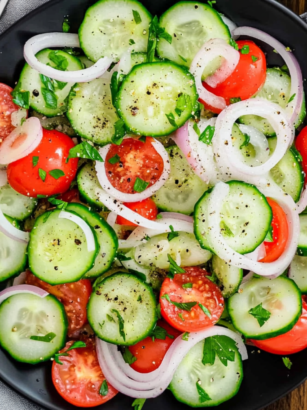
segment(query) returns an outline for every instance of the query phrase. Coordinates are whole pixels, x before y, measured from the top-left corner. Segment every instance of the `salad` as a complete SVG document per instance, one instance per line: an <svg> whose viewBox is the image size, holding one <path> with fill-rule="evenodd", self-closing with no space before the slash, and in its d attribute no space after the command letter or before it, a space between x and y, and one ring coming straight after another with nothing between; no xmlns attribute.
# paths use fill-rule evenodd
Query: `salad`
<svg viewBox="0 0 307 410"><path fill-rule="evenodd" d="M24 44L25 64L14 87L0 83L0 283L0 346L16 361L33 365L51 361L53 386L65 400L78 407L93 407L108 402L119 392L134 399L131 403L135 410L141 410L147 399L156 398L168 388L177 400L192 407L214 407L230 399L239 391L243 378L243 361L248 359L247 344L281 356L280 362L290 370L292 363L289 356L307 347L307 303L303 296L307 293L307 192L304 186L307 173L307 127L303 128L306 110L301 69L292 50L269 35L252 27L238 27L215 9L215 2L178 2L158 18L136 0L100 0L87 10L77 35L70 32L70 18L64 18L63 32L35 35ZM265 54L259 45L266 43L285 61L282 66L268 67Z"/></svg>

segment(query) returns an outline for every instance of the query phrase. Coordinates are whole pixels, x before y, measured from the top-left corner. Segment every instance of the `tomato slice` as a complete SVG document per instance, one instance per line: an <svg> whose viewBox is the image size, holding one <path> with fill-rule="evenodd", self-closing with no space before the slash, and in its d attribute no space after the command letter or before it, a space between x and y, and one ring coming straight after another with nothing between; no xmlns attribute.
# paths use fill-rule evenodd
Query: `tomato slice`
<svg viewBox="0 0 307 410"><path fill-rule="evenodd" d="M297 149L300 153L302 157L302 165L305 176L305 184L307 184L307 127L304 127L296 139L295 144L295 145Z"/></svg>
<svg viewBox="0 0 307 410"><path fill-rule="evenodd" d="M87 304L92 292L92 286L90 280L86 279L82 279L76 282L60 285L51 285L39 279L30 272L28 270L26 278L26 282L27 284L39 287L45 290L56 297L64 306L68 319L68 337L75 337L77 331L83 327L87 322Z"/></svg>
<svg viewBox="0 0 307 410"><path fill-rule="evenodd" d="M13 103L13 97L11 96L12 88L0 82L0 143L16 128L12 125L11 118L11 114L21 108Z"/></svg>
<svg viewBox="0 0 307 410"><path fill-rule="evenodd" d="M169 325L169 324L162 320L157 321L157 325L165 329L167 333L173 337L172 339L166 336L165 340L161 339L155 339L153 342L152 337L148 337L134 345L129 347L130 352L138 359L130 366L135 370L141 373L148 373L153 371L157 369L162 363L163 359L169 348L175 340L180 334L180 332Z"/></svg>
<svg viewBox="0 0 307 410"><path fill-rule="evenodd" d="M288 223L286 215L282 208L275 201L268 197L267 200L272 209L273 215L272 224L273 236L273 242L264 242L266 252L266 256L259 261L268 263L276 261L284 252L288 241L289 234Z"/></svg>
<svg viewBox="0 0 307 410"><path fill-rule="evenodd" d="M59 394L68 402L79 407L93 407L105 403L114 397L118 393L108 382L108 392L106 396L102 396L99 392L102 384L105 379L99 364L94 344L88 343L87 347L74 349L69 351L67 356L61 356L60 361L64 364L60 365L54 361L52 367L52 380L55 387ZM61 352L65 352L71 346L73 342L68 342L65 347Z"/></svg>
<svg viewBox="0 0 307 410"><path fill-rule="evenodd" d="M80 202L80 194L78 189L72 189L58 196L57 199L59 199L65 202L71 203L72 202Z"/></svg>
<svg viewBox="0 0 307 410"><path fill-rule="evenodd" d="M224 300L219 287L207 278L208 273L199 267L185 267L185 274L176 274L173 279L166 278L163 283L160 294L161 314L168 323L175 328L184 332L193 332L202 330L213 325L219 320L224 308ZM171 301L179 303L197 302L197 304L188 311L174 305L166 299L165 295L168 295ZM202 310L199 304L209 311L209 316ZM182 286L187 284L190 284L190 289Z"/></svg>
<svg viewBox="0 0 307 410"><path fill-rule="evenodd" d="M148 198L144 200L139 202L129 203L124 203L125 206L134 211L145 218L149 219L150 220L156 220L156 219L158 212L157 206L151 198ZM121 216L118 216L117 219L116 223L120 225L137 226L136 224L126 219Z"/></svg>
<svg viewBox="0 0 307 410"><path fill-rule="evenodd" d="M307 307L306 298L304 297L302 298L303 306L302 315L298 321L290 331L282 335L272 338L264 340L252 340L253 343L259 348L270 353L281 355L287 355L296 353L301 351L307 348Z"/></svg>
<svg viewBox="0 0 307 410"><path fill-rule="evenodd" d="M105 166L107 176L111 184L118 190L125 193L135 193L134 189L134 185L137 177L148 183L150 187L161 177L164 167L163 159L162 158L151 144L152 138L146 137L146 141L144 142L134 138L130 138L124 139L121 145L112 145L106 157ZM112 164L108 161L117 155L119 158L119 162Z"/></svg>
<svg viewBox="0 0 307 410"><path fill-rule="evenodd" d="M69 188L77 172L78 162L78 158L71 158L66 164L66 160L69 154L69 150L75 146L75 145L70 137L57 131L51 131L43 129L43 139L38 146L32 153L25 157L8 165L7 172L9 183L16 191L23 195L33 197L37 197L37 195L45 195L49 196L66 192ZM52 176L49 171L59 170L63 172L63 176ZM40 175L42 171L46 173L45 181ZM33 163L33 157L38 157L37 164Z"/></svg>
<svg viewBox="0 0 307 410"><path fill-rule="evenodd" d="M216 88L212 88L204 82L203 84L205 88L214 94L223 97L226 101L227 105L231 104L231 98L239 98L242 100L248 99L255 95L265 82L266 78L266 57L262 51L254 42L246 40L237 41L240 52L240 60L234 72L223 82L219 84ZM206 108L215 113L220 113L221 111L207 105L204 101L200 100Z"/></svg>

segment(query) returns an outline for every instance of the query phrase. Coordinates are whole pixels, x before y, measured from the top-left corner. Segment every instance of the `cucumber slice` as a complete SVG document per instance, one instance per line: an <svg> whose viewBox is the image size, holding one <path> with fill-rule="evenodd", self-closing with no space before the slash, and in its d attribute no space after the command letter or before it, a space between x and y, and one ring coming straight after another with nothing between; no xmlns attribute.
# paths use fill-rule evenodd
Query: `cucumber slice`
<svg viewBox="0 0 307 410"><path fill-rule="evenodd" d="M242 281L243 277L243 269L238 268L229 264L225 261L220 258L215 254L212 259L212 268L213 272L217 277L219 282L219 286L225 299L236 293Z"/></svg>
<svg viewBox="0 0 307 410"><path fill-rule="evenodd" d="M161 188L154 194L152 198L158 207L163 210L173 212L177 212L189 215L194 211L194 206L199 199L208 188L208 185L202 181L200 177L195 174L185 157L177 146L166 148L170 158L171 172L169 177L162 188Z"/></svg>
<svg viewBox="0 0 307 410"><path fill-rule="evenodd" d="M77 83L72 89L69 95L67 116L73 128L78 135L99 145L105 145L111 142L112 138L115 134L115 130L114 125L119 118L113 105L110 86L110 80L102 77L87 83Z"/></svg>
<svg viewBox="0 0 307 410"><path fill-rule="evenodd" d="M94 164L90 162L84 165L80 170L77 177L78 188L80 192L82 198L84 198L87 203L96 207L103 209L105 205L101 202L96 194L96 189L98 188L102 189L99 183L96 172Z"/></svg>
<svg viewBox="0 0 307 410"><path fill-rule="evenodd" d="M30 294L24 293L12 296L4 301L0 306L0 320L1 324L0 335L0 344L16 361L32 364L36 364L48 360L65 345L68 325L65 311L62 304L53 296L49 295L44 298ZM45 336L51 332L56 336L49 342L38 341L30 339L33 336Z"/></svg>
<svg viewBox="0 0 307 410"><path fill-rule="evenodd" d="M304 176L301 164L298 160L293 150L290 148L281 160L276 166L271 169L270 174L276 184L280 186L284 192L290 195L296 203L300 199L301 193L303 189L304 183ZM275 149L277 142L277 138L270 138L268 141L271 154Z"/></svg>
<svg viewBox="0 0 307 410"><path fill-rule="evenodd" d="M63 83L60 87L56 86L57 83L53 82L55 89L55 94L57 98L57 108L48 108L43 97L42 90L44 86L40 78L39 72L33 69L27 64L24 67L20 77L19 82L17 87L22 90L30 92L30 106L36 111L48 117L54 117L62 114L67 111L67 98L74 83L67 83L67 85L62 88ZM57 56L64 58L68 61L67 71L77 71L83 69L83 67L79 59L63 51L56 50ZM56 68L55 64L50 60L49 55L55 50L45 49L36 55L37 59L42 63L51 65L51 67Z"/></svg>
<svg viewBox="0 0 307 410"><path fill-rule="evenodd" d="M233 362L228 361L226 366L223 365L219 358L216 357L213 365L207 364L203 366L202 362L205 340L195 345L184 358L177 369L170 385L170 389L177 400L186 404L192 407L211 407L216 406L230 399L237 394L241 385L243 378L243 368L241 356L237 349L235 349L235 358ZM211 399L204 402L200 402L200 397L196 385L198 383Z"/></svg>
<svg viewBox="0 0 307 410"><path fill-rule="evenodd" d="M152 288L133 275L122 273L117 273L104 279L95 289L89 301L88 308L88 320L96 335L103 340L118 345L132 345L143 339L149 335L157 322L156 311L156 301L153 293ZM121 333L119 324L122 317L123 329Z"/></svg>
<svg viewBox="0 0 307 410"><path fill-rule="evenodd" d="M40 279L52 285L74 282L82 278L94 265L99 248L95 233L96 249L90 252L88 251L86 238L84 232L78 225L71 221L66 219L59 219L60 210L56 210L44 214L37 218L33 229L30 234L30 239L28 252L29 256L29 266L32 273Z"/></svg>
<svg viewBox="0 0 307 410"><path fill-rule="evenodd" d="M297 253L302 256L307 256L307 214L302 214L299 216L300 222L300 232L298 244Z"/></svg>
<svg viewBox="0 0 307 410"><path fill-rule="evenodd" d="M222 216L221 231L230 247L236 251L242 254L253 252L264 240L272 222L272 211L264 195L254 186L243 182L235 181L228 182L230 190L223 205L221 214ZM207 191L198 202L195 207L194 232L202 248L212 251L206 238L208 229L208 222L206 219L208 202L209 196L211 191Z"/></svg>
<svg viewBox="0 0 307 410"><path fill-rule="evenodd" d="M4 234L5 233L0 232L0 283L12 277L16 276L25 270L27 259L27 244L14 240ZM19 223L6 215L7 220L14 226L19 229L20 229Z"/></svg>
<svg viewBox="0 0 307 410"><path fill-rule="evenodd" d="M290 98L291 82L290 76L279 68L268 68L266 78L265 84L255 96L262 98L279 105L283 108L285 108ZM267 136L276 136L275 132L273 128L267 120L261 117L254 115L247 115L239 118L239 122L244 124L253 126L258 129ZM306 115L305 95L304 97L301 112L295 126L298 127L303 121Z"/></svg>
<svg viewBox="0 0 307 410"><path fill-rule="evenodd" d="M210 252L201 248L194 235L186 232L178 232L179 235L168 242L168 234L162 234L152 237L145 243L136 247L134 251L134 259L139 265L147 267L156 267L156 268L168 270L170 265L168 258L168 254L181 266L197 266L206 263L212 256Z"/></svg>
<svg viewBox="0 0 307 410"><path fill-rule="evenodd" d="M147 47L149 26L152 16L142 4L135 0L100 0L88 9L79 30L79 35L81 47L88 58L94 62L98 61L101 57L110 57L115 61L119 61L120 57L129 47L129 40L134 40L133 47L134 51L146 51ZM137 13L140 19L136 21L133 15Z"/></svg>
<svg viewBox="0 0 307 410"><path fill-rule="evenodd" d="M190 66L192 61L197 53L204 43L213 38L220 38L229 41L231 36L228 28L224 23L219 13L208 5L198 2L192 2L182 1L177 3L164 13L160 19L160 26L168 33L172 36L172 44L169 44L165 39L160 39L157 46L158 55L162 58L168 59L182 65Z"/></svg>
<svg viewBox="0 0 307 410"><path fill-rule="evenodd" d="M31 215L33 211L37 204L37 200L20 194L13 189L8 183L0 188L0 208L2 212L6 215L18 220L21 221L25 219Z"/></svg>
<svg viewBox="0 0 307 410"><path fill-rule="evenodd" d="M186 69L170 62L158 62L141 64L134 67L124 80L120 88L115 104L119 114L127 126L132 132L140 135L153 136L164 136L169 134L184 124L191 116L198 98L194 78ZM179 98L183 95L186 102L181 107L180 116L175 112ZM168 119L171 115L172 119Z"/></svg>
<svg viewBox="0 0 307 410"><path fill-rule="evenodd" d="M289 278L291 279L296 283L302 294L307 294L307 258L304 256L295 255L291 263L289 271Z"/></svg>
<svg viewBox="0 0 307 410"><path fill-rule="evenodd" d="M301 294L297 286L292 280L285 277L279 277L275 279L255 278L250 280L241 285L238 293L228 299L228 312L236 329L246 337L258 340L263 340L283 334L292 329L295 324L298 320L302 311L302 303ZM256 318L249 313L250 310L256 307L262 303L262 308L270 312L270 317L261 327Z"/></svg>
<svg viewBox="0 0 307 410"><path fill-rule="evenodd" d="M85 277L90 278L94 278L107 271L111 266L115 257L118 247L118 239L113 229L101 216L94 212L89 211L88 208L83 205L75 203L72 203L67 206L66 211L75 213L91 226L96 235L100 249L96 258L94 266L86 273Z"/></svg>

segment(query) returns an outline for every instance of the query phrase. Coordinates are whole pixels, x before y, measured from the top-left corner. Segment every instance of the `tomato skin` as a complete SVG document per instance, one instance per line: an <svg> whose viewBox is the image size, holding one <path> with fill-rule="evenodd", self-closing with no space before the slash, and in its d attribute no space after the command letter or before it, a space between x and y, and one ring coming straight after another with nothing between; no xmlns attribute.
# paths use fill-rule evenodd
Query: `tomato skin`
<svg viewBox="0 0 307 410"><path fill-rule="evenodd" d="M206 89L216 95L222 97L226 100L226 104L230 106L230 99L239 97L243 100L246 100L255 95L265 82L266 78L266 57L262 51L254 42L247 40L239 40L237 42L240 51L244 46L249 46L249 54L243 54L240 52L240 60L235 70L225 81L221 83L214 89L204 82L203 84ZM200 100L202 104L204 104L205 108L215 113L220 113L221 110L208 106L204 101ZM255 63L252 59L252 56L259 58Z"/></svg>
<svg viewBox="0 0 307 410"><path fill-rule="evenodd" d="M267 198L267 200L272 209L273 213L272 225L273 231L273 242L264 242L266 252L266 256L259 262L268 263L273 262L277 260L283 253L287 245L289 235L289 231L287 218L285 213L278 203L271 199L272 198Z"/></svg>
<svg viewBox="0 0 307 410"><path fill-rule="evenodd" d="M60 285L51 285L39 279L30 272L28 270L26 278L26 283L43 289L56 297L64 306L65 311L68 318L68 337L74 337L75 333L87 323L87 304L92 292L92 287L90 279L82 279L76 282Z"/></svg>
<svg viewBox="0 0 307 410"><path fill-rule="evenodd" d="M160 297L161 313L164 319L173 327L183 332L194 332L202 330L215 324L219 319L224 309L224 299L218 286L207 278L208 273L202 269L197 267L185 267L185 274L175 274L174 279L166 278L161 287ZM211 314L211 319L202 311L198 304L193 307L190 312L179 309L170 303L163 297L166 293L169 295L171 301L180 303L187 302L198 302L208 309ZM193 283L193 288L184 289L182 285L188 283ZM184 321L177 315L181 313Z"/></svg>
<svg viewBox="0 0 307 410"><path fill-rule="evenodd" d="M60 365L53 361L52 370L52 381L58 393L68 402L78 407L94 407L105 403L114 397L118 392L108 382L108 393L105 397L99 394L100 387L105 379L98 362L95 346L90 343L84 348L74 349L68 352L68 356L61 356L60 361L64 364ZM68 342L65 347L61 352L65 352L74 342Z"/></svg>
<svg viewBox="0 0 307 410"><path fill-rule="evenodd" d="M15 128L11 122L11 114L16 111L21 108L13 103L13 97L11 96L12 88L0 82L0 144Z"/></svg>
<svg viewBox="0 0 307 410"><path fill-rule="evenodd" d="M175 337L172 339L167 336L165 340L160 339L156 339L153 341L151 337L148 337L134 345L129 347L130 352L138 359L130 366L136 371L143 373L148 373L153 371L157 369L161 364L165 355L172 344L180 334L180 332L172 327L166 322L162 320L157 321L157 325L165 329L169 335L171 335Z"/></svg>
<svg viewBox="0 0 307 410"><path fill-rule="evenodd" d="M152 144L153 139L149 137L146 137L146 141L142 142L135 138L128 138L124 139L120 146L112 145L107 154L105 162L106 175L113 187L122 192L131 194L136 192L134 190L134 185L137 177L150 184L149 186L154 185L159 178L160 178L164 168L164 164L162 158L155 149ZM114 164L110 164L108 161L116 155L119 155L120 161Z"/></svg>
<svg viewBox="0 0 307 410"><path fill-rule="evenodd" d="M264 340L252 340L255 346L265 351L273 354L282 355L287 355L296 353L301 351L307 348L307 307L306 298L304 297L302 298L303 306L302 315L298 321L290 331L282 335L272 338Z"/></svg>
<svg viewBox="0 0 307 410"><path fill-rule="evenodd" d="M303 160L302 162L302 166L305 176L305 184L307 184L307 127L304 127L296 139L295 142L296 149L298 150L301 155Z"/></svg>
<svg viewBox="0 0 307 410"><path fill-rule="evenodd" d="M156 220L156 219L158 212L157 206L151 198L148 198L144 200L139 202L129 203L124 203L125 206L134 211L145 218L149 219L150 220ZM124 218L120 216L118 216L116 222L116 223L120 225L137 226L135 223L131 222Z"/></svg>
<svg viewBox="0 0 307 410"><path fill-rule="evenodd" d="M23 195L33 197L37 197L37 195L51 195L63 193L68 190L77 173L78 159L76 158L69 159L68 163L65 162L69 154L69 150L75 146L71 138L64 134L57 131L50 131L44 129L42 141L39 145L32 153L25 157L8 165L7 172L9 183L15 190ZM66 175L56 179L49 175L49 171L60 168ZM39 175L39 169L43 169L47 174L44 182ZM34 168L32 160L35 155L39 157L38 163Z"/></svg>
<svg viewBox="0 0 307 410"><path fill-rule="evenodd" d="M65 202L71 203L72 202L80 202L80 194L78 189L72 189L58 196L57 199L61 200Z"/></svg>

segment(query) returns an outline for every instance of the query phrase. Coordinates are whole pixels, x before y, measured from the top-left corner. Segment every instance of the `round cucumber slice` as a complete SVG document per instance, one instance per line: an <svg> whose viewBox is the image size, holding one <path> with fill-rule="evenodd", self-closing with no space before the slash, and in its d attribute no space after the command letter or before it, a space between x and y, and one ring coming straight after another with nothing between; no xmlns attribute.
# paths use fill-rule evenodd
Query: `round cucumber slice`
<svg viewBox="0 0 307 410"><path fill-rule="evenodd" d="M117 273L106 278L96 286L88 304L88 320L96 335L103 340L118 345L132 345L143 339L149 335L157 322L156 311L156 301L151 287L146 284L134 275L123 273Z"/></svg>
<svg viewBox="0 0 307 410"><path fill-rule="evenodd" d="M295 255L291 263L289 271L289 278L293 280L296 283L302 294L307 294L307 257L303 256Z"/></svg>
<svg viewBox="0 0 307 410"><path fill-rule="evenodd" d="M183 125L191 116L198 98L194 78L186 69L170 62L158 62L141 64L134 67L124 80L120 88L115 104L119 114L129 129L133 132L139 135L154 136L164 136L169 134Z"/></svg>
<svg viewBox="0 0 307 410"><path fill-rule="evenodd" d="M238 293L231 297L228 301L227 308L233 324L237 330L247 338L263 340L277 336L291 330L300 317L302 310L302 303L301 294L295 282L285 277L279 277L275 279L255 278L250 280L241 285Z"/></svg>
<svg viewBox="0 0 307 410"><path fill-rule="evenodd" d="M37 200L20 194L13 189L8 183L0 188L0 208L3 213L8 216L15 219L21 221L25 219L31 215L33 211L37 204Z"/></svg>
<svg viewBox="0 0 307 410"><path fill-rule="evenodd" d="M120 57L129 47L130 40L134 40L133 47L134 51L147 51L147 46L149 25L151 21L152 16L142 4L135 0L102 0L97 2L87 10L85 17L80 27L79 32L80 43L84 52L89 59L95 62L104 57L110 57L115 61L119 61Z"/></svg>

